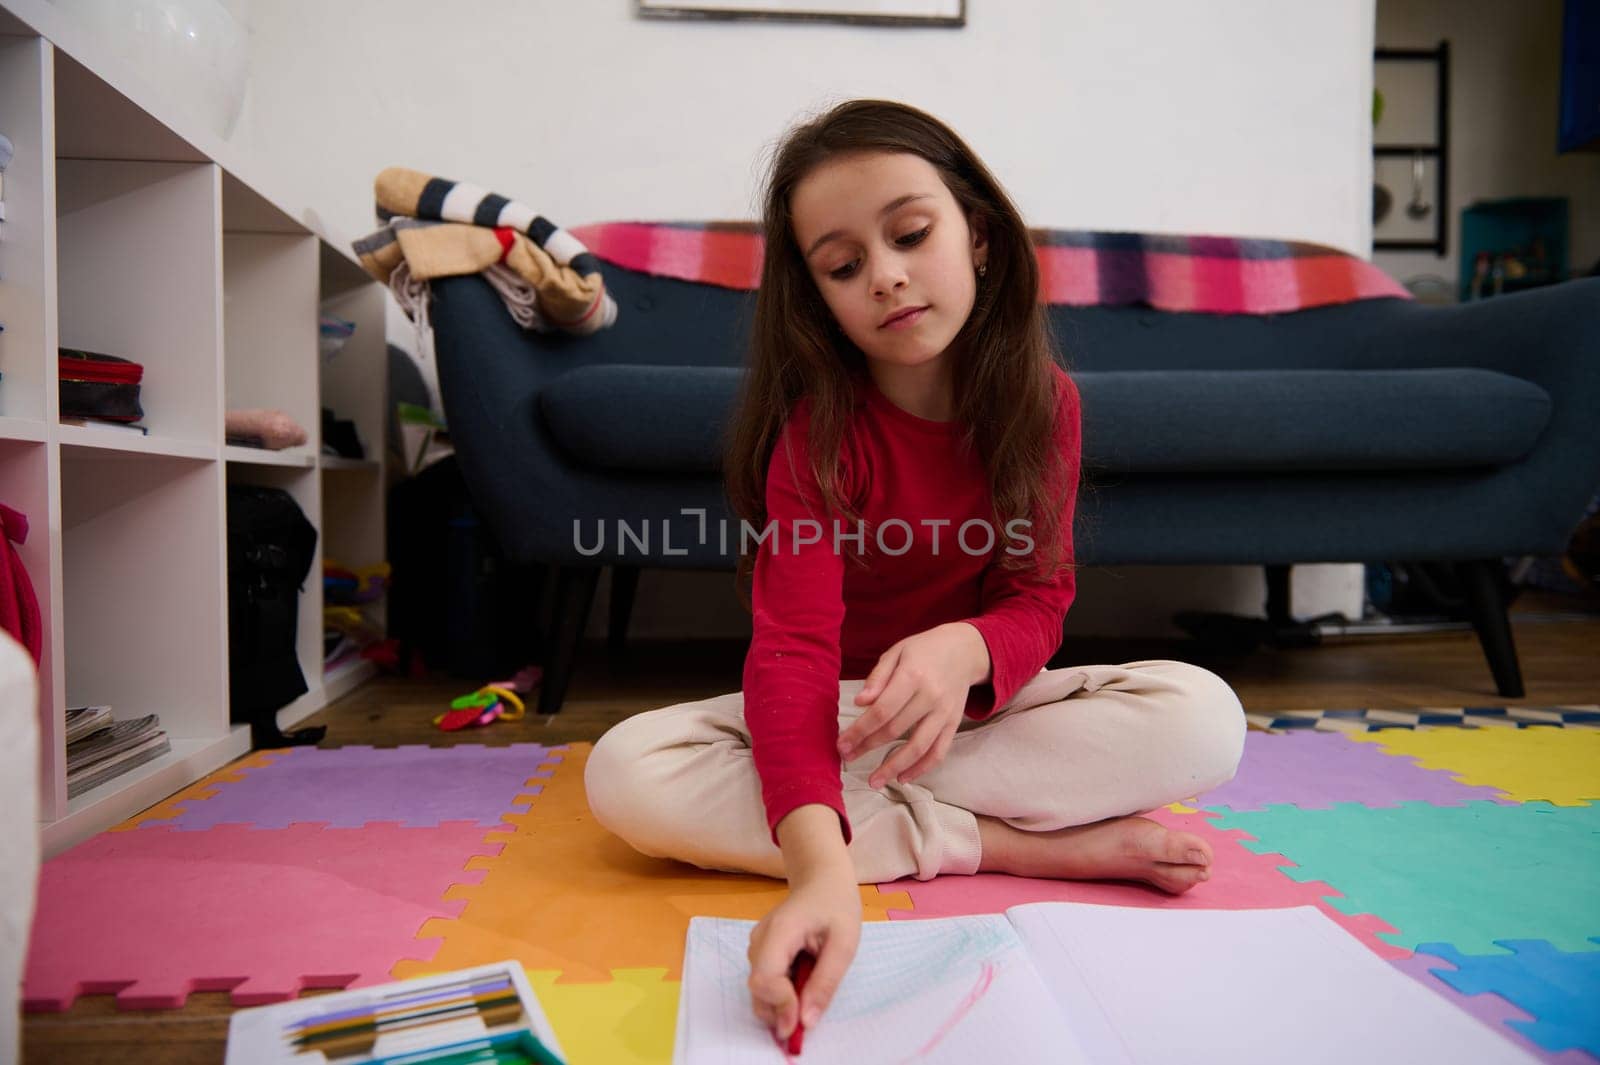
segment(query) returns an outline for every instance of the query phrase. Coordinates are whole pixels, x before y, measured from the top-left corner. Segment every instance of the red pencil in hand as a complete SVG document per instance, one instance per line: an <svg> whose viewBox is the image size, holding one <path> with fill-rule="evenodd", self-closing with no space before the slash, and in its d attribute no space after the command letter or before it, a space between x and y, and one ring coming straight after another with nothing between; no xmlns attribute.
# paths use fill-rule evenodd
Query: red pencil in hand
<svg viewBox="0 0 1600 1065"><path fill-rule="evenodd" d="M796 992L797 1004L803 990L816 964L816 957L808 951L802 950L796 956L792 964L789 975ZM797 1016L796 1024L788 1040L787 1051L791 1056L799 1055L802 1051L804 1028Z"/></svg>

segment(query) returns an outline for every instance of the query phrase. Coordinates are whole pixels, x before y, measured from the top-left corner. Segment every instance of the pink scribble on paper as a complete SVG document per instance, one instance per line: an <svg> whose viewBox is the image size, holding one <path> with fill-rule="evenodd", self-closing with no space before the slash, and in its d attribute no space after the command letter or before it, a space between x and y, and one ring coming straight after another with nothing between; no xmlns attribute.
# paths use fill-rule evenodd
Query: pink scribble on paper
<svg viewBox="0 0 1600 1065"><path fill-rule="evenodd" d="M929 1040L912 1055L903 1061L910 1062L920 1060L934 1049L964 1018L984 996L992 984L997 971L997 965L991 961L985 961L982 966L977 983L957 1006L955 1011L940 1027Z"/></svg>

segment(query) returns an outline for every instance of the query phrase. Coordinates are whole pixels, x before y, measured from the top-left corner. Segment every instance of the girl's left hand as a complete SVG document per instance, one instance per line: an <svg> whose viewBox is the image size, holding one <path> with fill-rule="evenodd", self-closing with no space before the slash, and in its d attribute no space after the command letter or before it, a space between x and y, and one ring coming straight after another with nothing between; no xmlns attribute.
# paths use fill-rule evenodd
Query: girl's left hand
<svg viewBox="0 0 1600 1065"><path fill-rule="evenodd" d="M906 735L908 741L885 760L869 779L870 787L879 788L891 779L907 783L937 766L946 755L962 717L970 687L985 680L991 670L987 646L977 628L962 621L943 625L903 639L884 652L855 699L857 705L869 707L839 738L838 749L845 762Z"/></svg>

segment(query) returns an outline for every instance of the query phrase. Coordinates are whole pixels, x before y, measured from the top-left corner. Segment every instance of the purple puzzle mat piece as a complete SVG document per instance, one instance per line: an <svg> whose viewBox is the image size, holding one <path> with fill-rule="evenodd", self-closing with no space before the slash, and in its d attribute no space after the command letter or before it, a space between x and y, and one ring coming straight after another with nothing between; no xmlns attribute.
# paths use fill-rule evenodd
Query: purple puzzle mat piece
<svg viewBox="0 0 1600 1065"><path fill-rule="evenodd" d="M147 822L140 831L165 826L184 831L206 830L222 824L247 824L259 829L280 829L296 823L321 823L330 827L357 828L372 822L398 823L409 828L433 827L446 822L473 821L488 829L500 825L505 814L526 812L526 798L539 792L540 765L560 757L561 749L534 744L515 744L507 746L459 745L438 748L415 745L381 749L356 745L332 749L298 748L269 765L244 768L238 780L217 782L213 797L183 803L181 812L171 819Z"/></svg>
<svg viewBox="0 0 1600 1065"><path fill-rule="evenodd" d="M1582 1050L1547 1051L1505 1022L1511 1020L1530 1021L1534 1018L1497 994L1489 993L1463 995L1431 973L1430 969L1450 967L1448 962L1436 956L1418 953L1404 959L1391 960L1391 964L1432 991L1441 995L1463 1010L1489 1026L1526 1052L1552 1065L1595 1065L1596 1059Z"/></svg>
<svg viewBox="0 0 1600 1065"><path fill-rule="evenodd" d="M1333 802L1347 802L1357 798L1366 807L1392 807L1409 800L1450 807L1481 799L1511 805L1503 792L1491 787L1463 784L1453 779L1449 770L1425 770L1408 759L1382 753L1379 744L1355 742L1338 733L1306 732L1275 734L1252 731L1246 734L1243 757L1235 779L1198 797L1197 805L1206 808L1226 807L1234 812L1261 812L1270 804L1292 805L1301 809L1330 809Z"/></svg>

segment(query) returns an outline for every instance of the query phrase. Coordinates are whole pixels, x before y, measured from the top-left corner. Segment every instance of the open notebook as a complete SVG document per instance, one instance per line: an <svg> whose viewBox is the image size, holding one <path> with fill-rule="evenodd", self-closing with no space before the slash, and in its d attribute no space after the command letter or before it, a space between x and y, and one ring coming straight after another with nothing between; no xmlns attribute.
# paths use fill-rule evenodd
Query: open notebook
<svg viewBox="0 0 1600 1065"><path fill-rule="evenodd" d="M1370 952L1315 907L1240 911L1125 908L1066 903L1034 903L994 915L866 923L856 959L820 1024L804 1040L803 1062L861 1065L989 1061L1099 1065L1402 1062L1530 1063L1538 1060ZM674 1061L684 1065L786 1061L787 1056L751 1011L747 987L750 921L695 917L689 928Z"/></svg>

